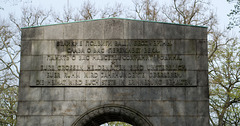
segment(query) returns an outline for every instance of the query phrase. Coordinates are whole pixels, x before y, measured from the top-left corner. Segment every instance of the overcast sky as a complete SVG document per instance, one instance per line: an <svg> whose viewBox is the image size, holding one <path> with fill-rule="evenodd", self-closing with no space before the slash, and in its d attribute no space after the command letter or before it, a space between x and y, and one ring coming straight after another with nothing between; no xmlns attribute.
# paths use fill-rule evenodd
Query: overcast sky
<svg viewBox="0 0 240 126"><path fill-rule="evenodd" d="M0 10L0 16L1 18L5 18L7 17L9 13L15 13L16 15L20 15L20 8L25 5L31 5L43 8L47 8L45 9L52 7L54 11L55 10L59 10L63 9L63 6L68 4L73 7L80 7L84 0L0 0L0 7L3 7L4 9L5 10ZM213 8L213 10L217 12L217 14L221 28L225 28L228 24L229 21L227 15L233 7L234 6L230 4L226 1L228 0L210 0L212 4ZM101 8L105 6L107 4L112 4L116 2L122 3L124 6L125 7L129 8L133 7L132 0L89 0L94 3L97 8ZM174 1L172 0L155 0L159 2L159 4L169 3L169 1Z"/></svg>

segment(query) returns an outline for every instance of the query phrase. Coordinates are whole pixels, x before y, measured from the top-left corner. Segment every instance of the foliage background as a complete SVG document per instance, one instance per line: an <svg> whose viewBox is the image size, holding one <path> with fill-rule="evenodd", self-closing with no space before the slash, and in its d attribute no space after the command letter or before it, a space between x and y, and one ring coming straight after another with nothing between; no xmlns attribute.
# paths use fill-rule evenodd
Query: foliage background
<svg viewBox="0 0 240 126"><path fill-rule="evenodd" d="M7 126L15 126L16 124L18 84L20 73L19 66L20 60L21 36L21 27L37 26L47 24L69 22L93 19L99 18L118 17L165 22L206 26L208 27L208 53L209 67L210 109L210 124L214 126L236 126L240 125L240 57L240 48L239 35L240 29L236 33L236 28L239 28L240 24L240 0L226 0L234 6L227 16L229 17L229 26L223 26L219 25L219 19L213 6L209 0L171 0L170 4L165 4L161 1L155 0L134 0L123 3L117 3L105 4L102 6L96 5L93 1L87 0L81 3L77 3L74 7L70 5L68 0L66 5L57 10L52 8L40 7L33 4L34 0L1 0L0 9L0 85L1 89L0 90L0 125ZM20 11L15 13L7 13L7 4L13 7L22 5ZM129 125L121 122L110 122L105 126L119 126ZM131 3L131 7L125 6Z"/></svg>

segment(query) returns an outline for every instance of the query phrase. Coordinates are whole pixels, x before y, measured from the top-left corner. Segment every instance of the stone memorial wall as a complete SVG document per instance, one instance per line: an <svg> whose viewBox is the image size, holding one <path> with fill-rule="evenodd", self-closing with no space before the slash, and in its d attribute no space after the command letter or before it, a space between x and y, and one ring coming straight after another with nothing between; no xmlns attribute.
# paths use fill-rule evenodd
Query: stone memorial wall
<svg viewBox="0 0 240 126"><path fill-rule="evenodd" d="M124 121L136 125L141 125L145 126L150 125L158 126L167 124L174 125L209 125L208 102L208 83L207 72L208 68L207 57L207 27L202 27L163 23L114 18L108 19L96 20L27 28L22 28L22 46L21 57L19 94L18 121L18 126L33 125L61 125L65 126L74 125L94 125L89 122L99 125L110 120ZM125 111L132 114L124 114L120 111ZM98 111L106 111L107 115ZM101 122L97 117L102 117ZM94 112L93 116L88 114Z"/></svg>

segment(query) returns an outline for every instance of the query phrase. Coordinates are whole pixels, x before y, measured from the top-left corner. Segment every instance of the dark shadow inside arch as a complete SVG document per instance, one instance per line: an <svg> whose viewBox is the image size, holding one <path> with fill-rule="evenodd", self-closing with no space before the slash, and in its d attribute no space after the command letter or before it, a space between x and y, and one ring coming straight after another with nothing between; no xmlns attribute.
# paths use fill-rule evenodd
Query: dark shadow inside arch
<svg viewBox="0 0 240 126"><path fill-rule="evenodd" d="M128 123L134 126L152 126L152 125L148 119L143 116L140 112L136 111L131 108L125 106L115 105L103 105L105 106L98 107L88 111L78 118L72 125L73 126L99 126L102 124L109 122L117 121L124 122Z"/></svg>

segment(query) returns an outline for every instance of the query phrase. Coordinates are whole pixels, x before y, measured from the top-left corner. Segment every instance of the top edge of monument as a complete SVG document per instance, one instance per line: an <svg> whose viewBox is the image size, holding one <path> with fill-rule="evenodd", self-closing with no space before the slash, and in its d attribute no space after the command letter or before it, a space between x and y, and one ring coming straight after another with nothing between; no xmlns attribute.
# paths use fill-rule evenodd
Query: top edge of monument
<svg viewBox="0 0 240 126"><path fill-rule="evenodd" d="M160 23L165 24L169 24L178 25L187 26L198 27L207 28L207 26L200 26L196 25L182 24L172 23L164 22L154 21L142 20L132 19L124 18L112 17L110 18L95 19L87 20L85 20L73 22L69 22L54 24L40 25L37 26L23 27L20 29L34 28L39 27L50 26L57 25L66 24L75 23L82 22L93 21L102 20L113 19L128 20L136 21L149 22Z"/></svg>

